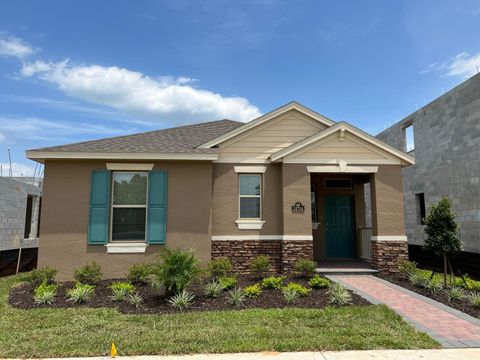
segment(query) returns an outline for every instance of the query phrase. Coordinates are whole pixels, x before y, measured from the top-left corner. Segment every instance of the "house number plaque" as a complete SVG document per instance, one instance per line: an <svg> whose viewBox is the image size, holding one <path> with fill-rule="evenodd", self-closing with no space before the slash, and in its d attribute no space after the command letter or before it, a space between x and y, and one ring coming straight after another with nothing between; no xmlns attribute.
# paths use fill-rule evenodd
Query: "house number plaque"
<svg viewBox="0 0 480 360"><path fill-rule="evenodd" d="M304 213L305 207L301 202L297 202L293 205L292 206L292 213Z"/></svg>

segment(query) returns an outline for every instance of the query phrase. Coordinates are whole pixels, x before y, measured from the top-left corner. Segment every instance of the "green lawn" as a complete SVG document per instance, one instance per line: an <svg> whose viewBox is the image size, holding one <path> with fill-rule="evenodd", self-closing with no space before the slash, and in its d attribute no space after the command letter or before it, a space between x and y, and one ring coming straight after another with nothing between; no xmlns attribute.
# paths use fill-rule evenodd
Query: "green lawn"
<svg viewBox="0 0 480 360"><path fill-rule="evenodd" d="M16 310L7 305L8 289L18 281L18 277L0 278L0 357L49 357L106 355L113 340L120 355L147 354L247 352L256 351L296 351L319 350L436 348L440 345L425 334L416 331L386 306L330 308L324 310L298 309L243 310L235 311L201 312L167 315L124 315L112 309L50 309Z"/></svg>

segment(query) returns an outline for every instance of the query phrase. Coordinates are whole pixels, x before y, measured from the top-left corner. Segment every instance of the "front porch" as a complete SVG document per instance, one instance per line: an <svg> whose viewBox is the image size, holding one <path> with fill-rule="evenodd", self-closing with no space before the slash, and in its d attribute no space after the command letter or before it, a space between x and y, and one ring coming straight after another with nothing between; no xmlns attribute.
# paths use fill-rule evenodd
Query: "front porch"
<svg viewBox="0 0 480 360"><path fill-rule="evenodd" d="M351 259L353 260L339 261L321 261L317 262L318 267L316 268L316 272L320 274L327 275L349 275L353 274L358 275L368 275L377 273L379 271L371 267L373 266L369 262L357 259Z"/></svg>

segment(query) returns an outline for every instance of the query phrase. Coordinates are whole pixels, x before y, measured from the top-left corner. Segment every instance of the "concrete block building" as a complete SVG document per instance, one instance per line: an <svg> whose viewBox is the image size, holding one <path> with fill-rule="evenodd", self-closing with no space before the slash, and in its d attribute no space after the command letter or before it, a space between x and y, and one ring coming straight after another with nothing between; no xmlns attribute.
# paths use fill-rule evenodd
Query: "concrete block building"
<svg viewBox="0 0 480 360"><path fill-rule="evenodd" d="M35 266L38 249L39 235L39 224L41 204L42 188L42 180L25 177L0 177L0 275L6 275L14 272L16 268L19 251L22 247L22 255L21 268L32 268Z"/></svg>
<svg viewBox="0 0 480 360"><path fill-rule="evenodd" d="M402 169L403 185L405 226L412 258L423 244L425 235L422 219L431 204L446 195L452 200L457 217L465 252L460 260L462 267L468 271L476 271L474 262L479 263L480 247L480 74L477 74L389 128L377 135L378 139L415 157L415 164ZM413 139L408 136L413 131Z"/></svg>

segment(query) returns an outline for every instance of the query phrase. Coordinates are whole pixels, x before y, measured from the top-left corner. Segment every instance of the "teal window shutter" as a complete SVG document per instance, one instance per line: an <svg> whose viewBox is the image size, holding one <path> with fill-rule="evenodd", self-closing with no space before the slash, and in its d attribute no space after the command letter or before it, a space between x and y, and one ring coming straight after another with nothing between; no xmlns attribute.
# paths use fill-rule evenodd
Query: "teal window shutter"
<svg viewBox="0 0 480 360"><path fill-rule="evenodd" d="M150 244L165 244L166 240L167 201L167 173L163 171L156 171L154 170L149 172L148 197L147 236L147 242Z"/></svg>
<svg viewBox="0 0 480 360"><path fill-rule="evenodd" d="M91 181L90 206L89 213L88 240L88 244L106 244L108 240L109 209L110 205L110 171L104 170L92 170Z"/></svg>

